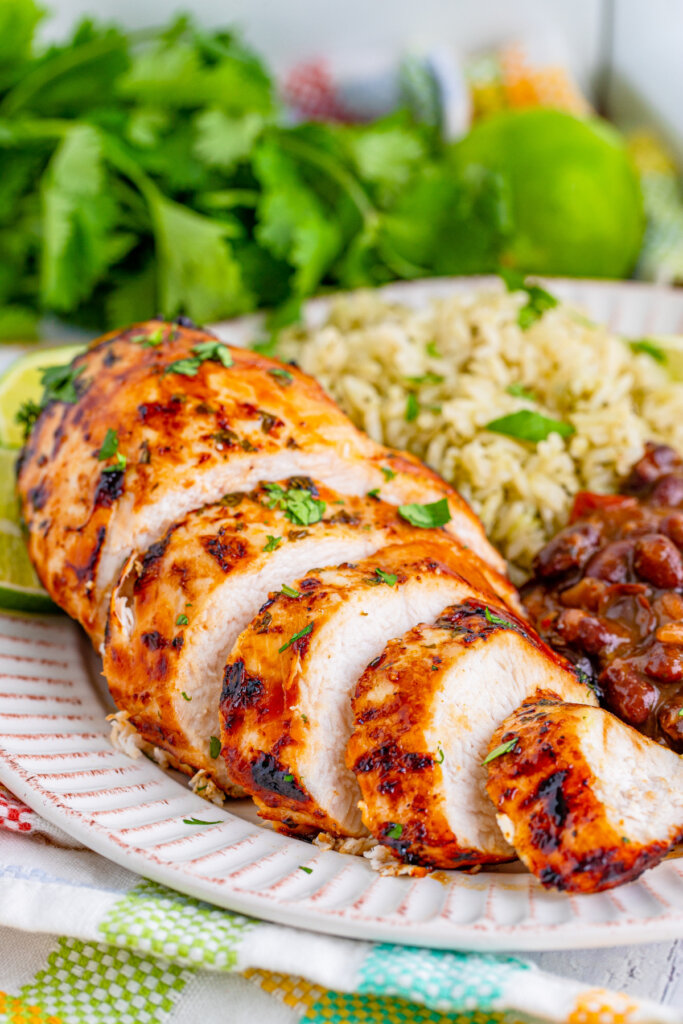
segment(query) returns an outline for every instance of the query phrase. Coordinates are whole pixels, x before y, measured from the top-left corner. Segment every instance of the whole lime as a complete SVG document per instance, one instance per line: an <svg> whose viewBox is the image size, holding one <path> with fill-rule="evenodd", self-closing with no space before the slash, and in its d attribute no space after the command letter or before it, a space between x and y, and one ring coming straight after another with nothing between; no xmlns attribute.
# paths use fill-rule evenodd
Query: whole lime
<svg viewBox="0 0 683 1024"><path fill-rule="evenodd" d="M503 262L522 271L556 275L595 277L624 277L632 270L640 248L644 226L640 186L619 132L600 119L581 120L563 112L545 109L506 111L478 123L467 136L452 147L452 159L460 173L478 165L502 176L509 186L514 225L503 255Z"/></svg>

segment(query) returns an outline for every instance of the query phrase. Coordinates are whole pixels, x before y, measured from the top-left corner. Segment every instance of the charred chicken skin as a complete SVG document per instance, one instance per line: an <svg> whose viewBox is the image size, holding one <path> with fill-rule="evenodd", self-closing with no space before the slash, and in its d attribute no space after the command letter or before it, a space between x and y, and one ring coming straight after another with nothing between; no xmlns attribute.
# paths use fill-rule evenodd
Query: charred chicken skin
<svg viewBox="0 0 683 1024"><path fill-rule="evenodd" d="M595 703L595 698L566 660L550 651L529 625L498 605L485 605L478 598L445 608L433 625L420 624L396 640L391 640L361 676L353 698L354 726L348 747L347 765L355 774L362 794L362 820L373 836L405 863L448 869L508 860L516 856L497 826L493 806L485 794L486 770L484 763L492 729L540 686L552 687L564 700Z"/></svg>
<svg viewBox="0 0 683 1024"><path fill-rule="evenodd" d="M569 524L536 557L534 579L524 588L523 597L534 624L550 645L565 652L594 679L607 707L623 720L654 739L683 754L683 461L671 448L651 444L625 481L620 495L578 494Z"/></svg>
<svg viewBox="0 0 683 1024"><path fill-rule="evenodd" d="M487 790L495 806L498 823L505 838L544 886L574 893L597 893L635 879L645 870L657 864L683 837L683 761L673 752L643 736L602 708L561 703L556 696L546 692L526 702L500 725L490 741Z"/></svg>
<svg viewBox="0 0 683 1024"><path fill-rule="evenodd" d="M445 529L502 572L503 561L486 540L481 524L462 499L437 476L412 457L382 448L357 430L319 386L305 374L244 349L227 348L211 334L182 325L153 321L103 338L73 362L70 386L44 408L23 451L18 483L32 560L47 591L62 608L81 622L97 645L102 640L109 595L124 562L131 554L146 550L180 517L231 492L252 490L260 482L305 474L346 494L359 495L378 490L383 500L393 504L427 503L447 498L452 516Z"/></svg>

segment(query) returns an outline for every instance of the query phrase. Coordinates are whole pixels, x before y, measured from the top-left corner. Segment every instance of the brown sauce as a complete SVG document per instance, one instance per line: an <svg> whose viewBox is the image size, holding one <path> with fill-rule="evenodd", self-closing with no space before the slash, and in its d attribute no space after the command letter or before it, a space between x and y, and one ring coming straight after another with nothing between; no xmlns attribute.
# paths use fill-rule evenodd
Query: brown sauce
<svg viewBox="0 0 683 1024"><path fill-rule="evenodd" d="M534 562L534 576L521 593L530 616L544 640L569 658L586 673L604 705L624 721L663 744L683 754L683 458L666 446L650 444L616 495L577 494L568 526L541 549Z"/></svg>

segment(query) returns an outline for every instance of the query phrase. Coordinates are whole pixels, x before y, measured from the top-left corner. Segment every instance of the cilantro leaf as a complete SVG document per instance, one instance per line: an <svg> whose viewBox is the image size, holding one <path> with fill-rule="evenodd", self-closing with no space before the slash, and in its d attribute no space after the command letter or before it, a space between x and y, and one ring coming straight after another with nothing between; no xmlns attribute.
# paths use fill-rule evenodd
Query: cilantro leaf
<svg viewBox="0 0 683 1024"><path fill-rule="evenodd" d="M74 368L70 364L45 368L41 372L41 383L45 389L40 406L44 407L51 401L60 401L74 405L78 400L79 396L75 386L75 380L85 371L85 366Z"/></svg>
<svg viewBox="0 0 683 1024"><path fill-rule="evenodd" d="M544 312L558 305L558 300L550 293L539 285L526 283L525 276L519 272L508 268L498 271L505 283L507 290L511 292L524 291L528 297L526 304L518 312L518 324L524 330L528 329L531 325L541 318Z"/></svg>
<svg viewBox="0 0 683 1024"><path fill-rule="evenodd" d="M49 308L67 312L90 296L97 282L113 260L112 239L117 213L105 170L102 145L98 132L93 127L76 125L67 133L51 160L41 184L43 214L41 268L41 294L43 303Z"/></svg>
<svg viewBox="0 0 683 1024"><path fill-rule="evenodd" d="M266 371L275 378L285 387L291 385L293 378L292 372L279 368L272 368Z"/></svg>
<svg viewBox="0 0 683 1024"><path fill-rule="evenodd" d="M255 112L247 113L240 117L231 117L222 110L214 108L201 112L195 119L194 124L196 135L194 147L195 153L207 166L219 168L224 171L231 171L237 162L248 158L253 146L263 129L265 122L262 115Z"/></svg>
<svg viewBox="0 0 683 1024"><path fill-rule="evenodd" d="M304 865L299 865L299 869L305 873L308 874L312 874L313 870L311 867Z"/></svg>
<svg viewBox="0 0 683 1024"><path fill-rule="evenodd" d="M519 383L513 383L506 388L506 392L511 396L521 398L528 401L536 401L536 397L533 392L529 390Z"/></svg>
<svg viewBox="0 0 683 1024"><path fill-rule="evenodd" d="M396 839L400 839L403 833L403 824L394 823L385 827L385 836L389 838Z"/></svg>
<svg viewBox="0 0 683 1024"><path fill-rule="evenodd" d="M447 498L435 502L426 504L410 504L399 506L399 512L400 516L415 526L427 529L441 527L450 521L451 516Z"/></svg>
<svg viewBox="0 0 683 1024"><path fill-rule="evenodd" d="M483 767L495 759L503 755L513 751L518 741L518 737L515 737L511 740L501 744L488 754L482 762Z"/></svg>
<svg viewBox="0 0 683 1024"><path fill-rule="evenodd" d="M396 477L396 472L389 467L383 466L379 468L381 469L386 481L388 482Z"/></svg>
<svg viewBox="0 0 683 1024"><path fill-rule="evenodd" d="M644 353L648 355L656 361L662 364L666 363L667 359L665 351L649 339L645 338L629 342L631 350L636 353Z"/></svg>
<svg viewBox="0 0 683 1024"><path fill-rule="evenodd" d="M396 586L398 577L394 574L387 573L380 568L376 568L375 573L381 582L392 588Z"/></svg>
<svg viewBox="0 0 683 1024"><path fill-rule="evenodd" d="M209 752L212 759L216 759L219 755L221 751L221 743L219 738L212 735L210 738Z"/></svg>
<svg viewBox="0 0 683 1024"><path fill-rule="evenodd" d="M224 367L228 368L232 366L234 361L228 347L224 344L218 341L206 341L195 346L191 349L201 361L216 361L221 363Z"/></svg>
<svg viewBox="0 0 683 1024"><path fill-rule="evenodd" d="M326 502L314 498L309 490L298 488L292 488L285 490L278 484L266 483L263 488L269 492L270 497L269 508L279 507L291 522L304 526L313 525L321 520L326 508Z"/></svg>
<svg viewBox="0 0 683 1024"><path fill-rule="evenodd" d="M40 405L29 399L23 402L20 406L15 415L15 421L23 427L23 437L25 441L28 437L43 408Z"/></svg>
<svg viewBox="0 0 683 1024"><path fill-rule="evenodd" d="M222 823L223 819L218 820L214 820L208 821L194 817L190 818L184 818L183 823L190 825L213 825Z"/></svg>
<svg viewBox="0 0 683 1024"><path fill-rule="evenodd" d="M176 625L180 626L189 625L189 619L186 614L179 614L176 619Z"/></svg>
<svg viewBox="0 0 683 1024"><path fill-rule="evenodd" d="M301 595L299 591L283 583L281 590L282 594L291 598L296 599L300 598Z"/></svg>
<svg viewBox="0 0 683 1024"><path fill-rule="evenodd" d="M261 549L265 552L271 552L276 550L279 546L282 541L282 538L277 536L267 535L267 541L266 545Z"/></svg>
<svg viewBox="0 0 683 1024"><path fill-rule="evenodd" d="M294 634L278 649L278 653L282 653L298 640L310 634L313 628L313 623L310 623L300 631Z"/></svg>
<svg viewBox="0 0 683 1024"><path fill-rule="evenodd" d="M113 428L108 428L103 442L97 456L99 461L103 461L112 457L117 454L119 442L117 433Z"/></svg>
<svg viewBox="0 0 683 1024"><path fill-rule="evenodd" d="M240 266L228 242L229 225L204 216L163 197L159 194L152 197L150 210L157 244L159 298L164 315L173 316L182 311L198 322L203 322L224 316L243 312L252 307L254 301L242 282Z"/></svg>
<svg viewBox="0 0 683 1024"><path fill-rule="evenodd" d="M494 613L487 607L484 610L486 619L489 623L508 628L515 628L511 622L501 617Z"/></svg>
<svg viewBox="0 0 683 1024"><path fill-rule="evenodd" d="M489 422L484 429L521 440L537 443L545 439L553 433L558 433L563 439L575 434L575 428L569 423L548 418L537 412L529 410L521 410L515 413L504 416Z"/></svg>
<svg viewBox="0 0 683 1024"><path fill-rule="evenodd" d="M342 240L339 228L316 194L304 181L297 169L296 162L272 139L265 140L257 146L253 156L253 169L263 189L262 197L257 207L258 221L256 239L275 256L288 262L294 269L293 285L297 293L306 294L315 288L339 251Z"/></svg>
<svg viewBox="0 0 683 1024"><path fill-rule="evenodd" d="M406 402L405 417L406 422L414 422L418 417L420 409L418 400L416 395L412 391L408 393Z"/></svg>

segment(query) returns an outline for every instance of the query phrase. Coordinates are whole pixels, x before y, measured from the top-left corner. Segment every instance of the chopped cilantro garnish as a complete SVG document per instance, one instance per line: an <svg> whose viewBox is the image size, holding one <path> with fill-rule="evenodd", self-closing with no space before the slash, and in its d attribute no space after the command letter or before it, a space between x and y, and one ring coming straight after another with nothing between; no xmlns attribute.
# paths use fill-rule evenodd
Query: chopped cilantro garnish
<svg viewBox="0 0 683 1024"><path fill-rule="evenodd" d="M312 874L313 869L307 866L303 865L299 865L299 869L307 874Z"/></svg>
<svg viewBox="0 0 683 1024"><path fill-rule="evenodd" d="M376 567L375 572L376 576L379 578L379 581L391 587L395 586L397 582L397 575L384 572L382 569Z"/></svg>
<svg viewBox="0 0 683 1024"><path fill-rule="evenodd" d="M411 504L399 506L399 512L400 516L415 526L427 529L443 526L450 521L451 516L447 498L435 502L426 504Z"/></svg>
<svg viewBox="0 0 683 1024"><path fill-rule="evenodd" d="M681 708L680 708L677 714L677 717L683 717L683 707Z"/></svg>
<svg viewBox="0 0 683 1024"><path fill-rule="evenodd" d="M408 422L412 422L416 420L419 414L419 404L416 396L412 391L407 396L405 412L405 420Z"/></svg>
<svg viewBox="0 0 683 1024"><path fill-rule="evenodd" d="M648 339L639 339L629 343L632 351L636 353L645 353L658 362L664 364L666 363L666 354L660 347Z"/></svg>
<svg viewBox="0 0 683 1024"><path fill-rule="evenodd" d="M385 829L385 835L389 838L395 839L399 839L403 832L403 825L396 823Z"/></svg>
<svg viewBox="0 0 683 1024"><path fill-rule="evenodd" d="M103 461L116 455L119 443L117 433L113 428L108 428L103 442L98 454L98 460Z"/></svg>
<svg viewBox="0 0 683 1024"><path fill-rule="evenodd" d="M382 466L381 469L387 483L396 477L396 472L392 469L390 467Z"/></svg>
<svg viewBox="0 0 683 1024"><path fill-rule="evenodd" d="M111 465L104 467L102 473L120 472L125 470L127 462L127 458L117 451L115 458L115 463Z"/></svg>
<svg viewBox="0 0 683 1024"><path fill-rule="evenodd" d="M134 335L129 338L130 341L136 343L141 344L145 347L157 347L161 345L164 339L163 334L163 329L160 328L151 334L142 333Z"/></svg>
<svg viewBox="0 0 683 1024"><path fill-rule="evenodd" d="M367 497L378 499L380 495L380 490L378 487L367 492Z"/></svg>
<svg viewBox="0 0 683 1024"><path fill-rule="evenodd" d="M71 404L77 403L79 397L75 385L75 380L85 371L85 366L74 368L69 364L65 365L43 368L41 372L41 383L44 388L41 404L43 408L51 401L60 401Z"/></svg>
<svg viewBox="0 0 683 1024"><path fill-rule="evenodd" d="M19 424L23 426L23 440L27 439L42 410L41 405L29 399L22 403L15 415L15 421Z"/></svg>
<svg viewBox="0 0 683 1024"><path fill-rule="evenodd" d="M292 637L279 648L278 653L282 653L290 647L294 643L300 639L310 634L313 628L313 624L311 622L300 631L292 635Z"/></svg>
<svg viewBox="0 0 683 1024"><path fill-rule="evenodd" d="M205 341L191 348L195 356L179 359L166 366L165 373L174 373L190 377L196 376L202 363L206 361L214 361L222 363L227 369L233 365L233 360L229 350L224 344L218 341Z"/></svg>
<svg viewBox="0 0 683 1024"><path fill-rule="evenodd" d="M117 432L111 428L108 428L102 445L97 456L99 461L103 461L111 458L115 458L114 464L104 467L103 472L107 473L125 470L127 462L126 457L121 454L118 450L119 442Z"/></svg>
<svg viewBox="0 0 683 1024"><path fill-rule="evenodd" d="M189 621L187 614L179 614L176 619L176 626L188 625Z"/></svg>
<svg viewBox="0 0 683 1024"><path fill-rule="evenodd" d="M518 312L518 324L524 331L543 316L544 312L558 305L558 300L550 293L539 285L526 283L525 276L514 270L504 269L499 272L509 292L520 291L525 291L528 297L526 304Z"/></svg>
<svg viewBox="0 0 683 1024"><path fill-rule="evenodd" d="M196 358L187 357L182 359L177 360L169 364L164 371L166 374L173 373L190 377L195 377L199 370L202 361Z"/></svg>
<svg viewBox="0 0 683 1024"><path fill-rule="evenodd" d="M436 342L433 340L427 344L426 348L426 352L430 357L435 358L441 358L441 353L437 350Z"/></svg>
<svg viewBox="0 0 683 1024"><path fill-rule="evenodd" d="M515 413L496 419L486 424L485 429L489 431L512 437L516 439L537 443L547 438L551 433L556 433L565 438L575 434L575 427L567 422L552 419L530 410L521 410Z"/></svg>
<svg viewBox="0 0 683 1024"><path fill-rule="evenodd" d="M437 747L437 756L435 760L437 764L442 764L445 756L443 751L441 747Z"/></svg>
<svg viewBox="0 0 683 1024"><path fill-rule="evenodd" d="M285 512L285 516L293 523L306 526L314 524L321 520L326 508L325 502L314 498L309 490L300 488L291 488L285 491L279 484L269 483L264 485L270 496L269 508L278 507Z"/></svg>
<svg viewBox="0 0 683 1024"><path fill-rule="evenodd" d="M302 721L306 724L308 723L308 718L306 714L302 713L301 716Z"/></svg>
<svg viewBox="0 0 683 1024"><path fill-rule="evenodd" d="M281 382L283 386L289 386L293 379L292 373L284 369L278 368L272 368L267 371L271 376L276 378Z"/></svg>
<svg viewBox="0 0 683 1024"><path fill-rule="evenodd" d="M506 392L511 396L520 398L529 401L536 401L536 397L533 392L529 390L519 383L513 383L506 388Z"/></svg>
<svg viewBox="0 0 683 1024"><path fill-rule="evenodd" d="M201 362L207 361L216 361L221 363L224 367L228 368L232 366L234 361L228 347L224 344L218 341L208 340L193 347L192 351Z"/></svg>
<svg viewBox="0 0 683 1024"><path fill-rule="evenodd" d="M486 619L489 623L509 628L514 628L513 624L509 621L495 614L487 606L484 610Z"/></svg>
<svg viewBox="0 0 683 1024"><path fill-rule="evenodd" d="M184 818L183 821L185 824L192 825L213 825L222 823L222 819L216 820L207 821L193 817L191 818Z"/></svg>
<svg viewBox="0 0 683 1024"><path fill-rule="evenodd" d="M512 738L514 739L501 744L488 754L482 762L482 765L486 765L497 758L512 751L517 743L517 737Z"/></svg>
<svg viewBox="0 0 683 1024"><path fill-rule="evenodd" d="M300 593L295 589L285 584L281 587L281 591L284 595L296 599L301 597Z"/></svg>
<svg viewBox="0 0 683 1024"><path fill-rule="evenodd" d="M185 701L190 702L192 699L192 697L188 695L185 691L181 691L182 696Z"/></svg>
<svg viewBox="0 0 683 1024"><path fill-rule="evenodd" d="M294 780L294 775L290 773L283 775L283 781L289 782L293 782Z"/></svg>
<svg viewBox="0 0 683 1024"><path fill-rule="evenodd" d="M210 742L209 751L211 759L216 759L219 755L221 751L221 743L219 738L214 735L210 736Z"/></svg>
<svg viewBox="0 0 683 1024"><path fill-rule="evenodd" d="M442 383L445 379L443 376L430 371L421 376L406 377L405 380L410 383L417 385L431 384L433 385Z"/></svg>
<svg viewBox="0 0 683 1024"><path fill-rule="evenodd" d="M265 552L271 552L276 550L279 546L282 541L282 537L278 536L267 535L267 541L266 545L261 549Z"/></svg>

